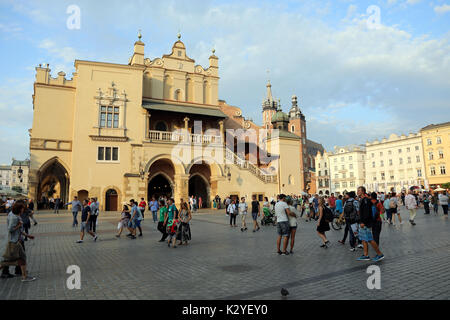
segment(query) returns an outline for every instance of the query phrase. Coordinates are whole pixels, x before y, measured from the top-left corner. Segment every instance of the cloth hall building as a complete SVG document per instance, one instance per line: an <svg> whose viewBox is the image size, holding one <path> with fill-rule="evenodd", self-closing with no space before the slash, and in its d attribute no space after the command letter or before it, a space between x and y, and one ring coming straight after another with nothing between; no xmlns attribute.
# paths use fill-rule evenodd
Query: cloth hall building
<svg viewBox="0 0 450 320"><path fill-rule="evenodd" d="M242 110L219 99L219 60L213 49L207 69L197 64L188 55L180 34L170 53L153 60L144 56L144 45L140 35L128 64L74 60L75 71L70 81L62 71L54 78L48 65L39 65L36 69L33 99L33 123L30 131L30 152L29 197L38 201L44 197L59 197L66 203L76 196L81 200L88 197L98 197L102 210L112 211L121 210L121 205L131 199L149 198L164 195L174 197L176 203L193 195L201 197L206 206L211 206L212 199L218 194L223 200L227 195L250 198L254 193L261 202L264 196L273 197L280 192L298 194L308 188L306 157L306 121L297 104L297 98L292 96L292 107L289 114L282 112L280 104L272 97L271 84L267 84L267 95L263 102L263 125L259 126L242 116ZM264 139L252 140L250 136L236 134L239 129L264 133ZM257 150L256 158L252 157L251 150ZM234 144L225 143L230 137ZM183 145L181 153L174 152ZM239 150L239 141L244 148ZM228 134L232 128L235 134Z"/></svg>

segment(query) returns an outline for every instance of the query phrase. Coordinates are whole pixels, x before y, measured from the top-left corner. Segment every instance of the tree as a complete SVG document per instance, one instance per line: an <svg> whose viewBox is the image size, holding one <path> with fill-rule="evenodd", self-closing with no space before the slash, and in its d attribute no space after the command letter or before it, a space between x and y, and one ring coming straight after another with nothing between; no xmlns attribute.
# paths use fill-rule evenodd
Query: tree
<svg viewBox="0 0 450 320"><path fill-rule="evenodd" d="M450 189L450 182L449 182L442 184L441 187L446 189Z"/></svg>
<svg viewBox="0 0 450 320"><path fill-rule="evenodd" d="M19 193L22 193L23 191L22 187L18 186L14 186L11 188L14 192L15 191Z"/></svg>

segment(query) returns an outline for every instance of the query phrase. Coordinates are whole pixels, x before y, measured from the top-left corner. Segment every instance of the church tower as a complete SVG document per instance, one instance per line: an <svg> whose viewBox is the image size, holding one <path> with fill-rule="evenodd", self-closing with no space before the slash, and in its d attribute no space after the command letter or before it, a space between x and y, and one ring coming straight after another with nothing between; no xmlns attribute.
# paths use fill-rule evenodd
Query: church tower
<svg viewBox="0 0 450 320"><path fill-rule="evenodd" d="M277 112L278 106L277 102L275 100L272 95L272 93L270 81L269 80L266 86L267 90L267 95L265 99L264 99L262 103L263 115L263 128L266 129L271 129L273 128L272 123L272 119L273 115Z"/></svg>
<svg viewBox="0 0 450 320"><path fill-rule="evenodd" d="M306 125L306 121L305 117L298 106L298 101L297 96L293 95L292 98L292 106L289 112L289 131L297 136L301 137L300 150L300 167L302 171L302 175L304 180L304 186L308 185L307 184L308 176L309 172L307 160L307 146L306 144L307 140Z"/></svg>

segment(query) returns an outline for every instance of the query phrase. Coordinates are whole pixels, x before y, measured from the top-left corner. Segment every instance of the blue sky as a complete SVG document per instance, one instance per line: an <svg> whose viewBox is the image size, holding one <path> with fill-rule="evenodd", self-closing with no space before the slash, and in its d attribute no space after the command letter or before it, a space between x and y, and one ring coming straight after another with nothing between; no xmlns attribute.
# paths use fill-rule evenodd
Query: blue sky
<svg viewBox="0 0 450 320"><path fill-rule="evenodd" d="M172 1L42 1L0 0L0 111L2 115L0 119L0 163L9 163L12 157L23 159L28 156L28 131L32 123L32 98L35 67L40 63L49 63L54 77L61 70L71 77L74 58L127 64L137 34L137 30L141 28L147 57L153 59L169 52L180 29L189 54L197 63L206 66L213 46L219 59L220 77L219 97L243 109L245 116L261 124L261 102L265 95L268 68L274 96L281 101L284 111L289 111L292 94L299 96L300 106L307 119L308 138L321 143L329 150L335 145L358 144L395 133L413 132L428 124L450 121L450 0L383 0L361 1L344 0L326 1ZM67 7L73 3L81 8L81 30L70 30L66 27ZM380 25L378 29L368 28L367 7L376 5L380 10Z"/></svg>

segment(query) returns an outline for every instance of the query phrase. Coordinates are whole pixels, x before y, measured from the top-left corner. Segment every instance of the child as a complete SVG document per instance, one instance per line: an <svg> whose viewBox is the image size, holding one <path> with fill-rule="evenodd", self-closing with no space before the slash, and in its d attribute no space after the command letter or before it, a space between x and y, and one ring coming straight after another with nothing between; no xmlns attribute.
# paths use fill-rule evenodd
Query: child
<svg viewBox="0 0 450 320"><path fill-rule="evenodd" d="M119 221L119 231L117 235L115 236L118 238L120 237L124 227L126 228L128 225L130 217L131 218L129 209L127 205L124 205L123 208L121 215L121 219Z"/></svg>

